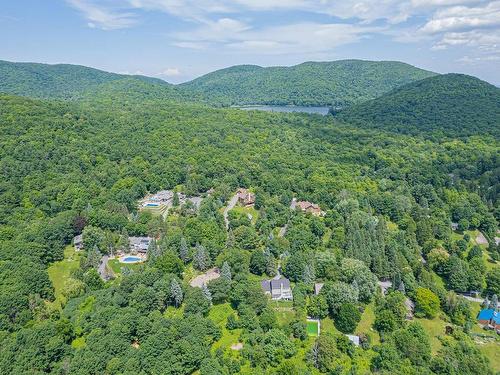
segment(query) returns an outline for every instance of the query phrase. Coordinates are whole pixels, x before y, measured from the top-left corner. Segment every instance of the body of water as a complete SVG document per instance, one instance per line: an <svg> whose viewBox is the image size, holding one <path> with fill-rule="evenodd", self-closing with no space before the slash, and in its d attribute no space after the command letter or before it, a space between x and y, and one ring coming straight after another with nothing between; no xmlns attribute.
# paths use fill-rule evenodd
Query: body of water
<svg viewBox="0 0 500 375"><path fill-rule="evenodd" d="M274 112L284 112L288 113L292 112L307 113L314 114L327 115L330 107L322 106L291 106L269 105L253 105L249 106L238 106L234 108L245 110L256 110Z"/></svg>

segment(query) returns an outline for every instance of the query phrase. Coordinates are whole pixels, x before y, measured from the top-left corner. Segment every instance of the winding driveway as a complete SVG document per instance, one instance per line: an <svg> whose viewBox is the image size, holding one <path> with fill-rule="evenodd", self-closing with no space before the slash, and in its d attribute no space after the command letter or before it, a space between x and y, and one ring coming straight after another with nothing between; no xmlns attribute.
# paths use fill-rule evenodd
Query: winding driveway
<svg viewBox="0 0 500 375"><path fill-rule="evenodd" d="M228 204L224 210L223 213L226 229L229 229L229 225L228 214L229 211L234 208L238 201L238 196L239 195L235 194L228 203Z"/></svg>

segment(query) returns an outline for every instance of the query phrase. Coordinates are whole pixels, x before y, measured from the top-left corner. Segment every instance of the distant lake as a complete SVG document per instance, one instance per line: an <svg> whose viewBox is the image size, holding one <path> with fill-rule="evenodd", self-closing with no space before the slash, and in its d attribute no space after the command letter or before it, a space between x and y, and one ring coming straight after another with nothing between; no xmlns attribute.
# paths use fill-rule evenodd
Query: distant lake
<svg viewBox="0 0 500 375"><path fill-rule="evenodd" d="M322 106L292 106L270 105L250 105L248 106L235 106L234 108L245 110L256 110L272 112L287 112L285 113L297 112L314 114L327 115L330 107Z"/></svg>

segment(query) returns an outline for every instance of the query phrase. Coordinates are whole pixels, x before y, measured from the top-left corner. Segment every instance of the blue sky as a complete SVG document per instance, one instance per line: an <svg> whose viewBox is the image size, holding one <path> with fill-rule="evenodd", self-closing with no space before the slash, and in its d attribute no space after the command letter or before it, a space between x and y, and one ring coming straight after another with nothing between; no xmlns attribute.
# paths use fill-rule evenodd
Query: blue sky
<svg viewBox="0 0 500 375"><path fill-rule="evenodd" d="M1 2L0 11L0 60L79 64L115 72L155 76L174 83L185 81L214 70L236 64L281 65L292 65L306 61L319 61L355 58L374 60L397 60L442 73L449 72L461 72L473 75L500 86L500 1L462 0L148 0L17 0Z"/></svg>

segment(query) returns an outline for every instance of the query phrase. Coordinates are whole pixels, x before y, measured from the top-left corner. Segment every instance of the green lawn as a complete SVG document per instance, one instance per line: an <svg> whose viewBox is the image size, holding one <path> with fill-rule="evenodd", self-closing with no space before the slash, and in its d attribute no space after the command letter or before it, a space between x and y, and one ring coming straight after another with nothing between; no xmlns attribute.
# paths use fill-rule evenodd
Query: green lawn
<svg viewBox="0 0 500 375"><path fill-rule="evenodd" d="M372 328L375 320L375 306L374 302L372 302L366 306L361 318L360 322L355 330L356 334L364 333L370 336L372 341L373 346L380 343L380 336L376 330Z"/></svg>
<svg viewBox="0 0 500 375"><path fill-rule="evenodd" d="M438 351L442 346L442 344L438 337L445 335L445 328L447 323L438 317L433 319L415 318L414 321L418 322L422 325L429 336L431 345L431 350L433 355L436 355Z"/></svg>
<svg viewBox="0 0 500 375"><path fill-rule="evenodd" d="M119 260L117 259L111 259L108 261L108 265L111 269L115 275L117 275L121 274L121 269L123 268L127 268L130 270L135 271L139 270L142 266L142 263L127 264L119 262Z"/></svg>
<svg viewBox="0 0 500 375"><path fill-rule="evenodd" d="M318 322L314 321L307 321L307 334L310 336L318 336L319 331Z"/></svg>
<svg viewBox="0 0 500 375"><path fill-rule="evenodd" d="M285 327L291 324L295 318L295 312L293 308L293 301L270 301L268 306L272 307L275 313L278 323L281 327Z"/></svg>
<svg viewBox="0 0 500 375"><path fill-rule="evenodd" d="M241 329L237 329L231 331L226 328L227 318L235 312L229 303L226 303L218 305L213 305L209 313L209 318L221 329L222 335L218 341L214 343L212 347L212 351L222 348L226 354L231 355L238 355L237 352L231 349L231 346L240 342L239 338L242 331Z"/></svg>
<svg viewBox="0 0 500 375"><path fill-rule="evenodd" d="M248 214L252 215L252 221L251 219L252 224L255 224L257 220L260 212L253 207L246 207L236 206L231 210L233 211L247 215Z"/></svg>
<svg viewBox="0 0 500 375"><path fill-rule="evenodd" d="M76 252L73 246L69 245L64 249L64 259L58 262L53 263L48 269L49 277L54 287L56 300L55 298L54 305L60 307L65 302L65 298L62 293L66 282L70 277L71 271L78 269L79 265L79 261L81 254Z"/></svg>
<svg viewBox="0 0 500 375"><path fill-rule="evenodd" d="M491 342L483 344L477 344L478 347L483 354L489 359L491 367L495 372L496 373L500 371L500 344L497 340L496 342Z"/></svg>

